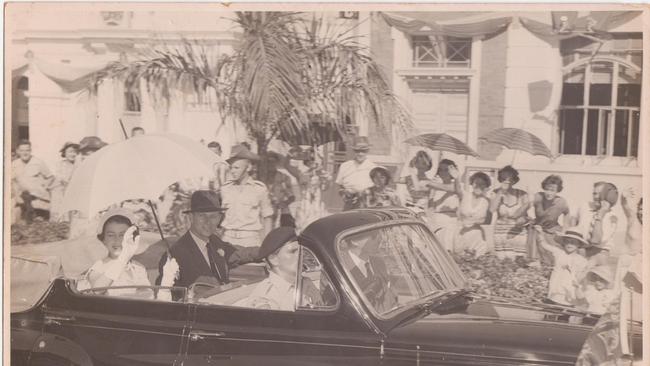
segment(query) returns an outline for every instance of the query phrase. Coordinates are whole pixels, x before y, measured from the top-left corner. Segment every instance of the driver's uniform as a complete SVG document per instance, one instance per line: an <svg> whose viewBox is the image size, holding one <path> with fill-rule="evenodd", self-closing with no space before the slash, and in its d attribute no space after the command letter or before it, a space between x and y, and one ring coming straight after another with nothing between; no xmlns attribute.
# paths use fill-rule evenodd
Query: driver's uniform
<svg viewBox="0 0 650 366"><path fill-rule="evenodd" d="M269 276L257 284L247 299L241 301L234 305L255 308L286 311L295 311L296 285L287 281L274 272L270 272ZM322 304L320 293L309 279L303 279L301 306L317 306Z"/></svg>

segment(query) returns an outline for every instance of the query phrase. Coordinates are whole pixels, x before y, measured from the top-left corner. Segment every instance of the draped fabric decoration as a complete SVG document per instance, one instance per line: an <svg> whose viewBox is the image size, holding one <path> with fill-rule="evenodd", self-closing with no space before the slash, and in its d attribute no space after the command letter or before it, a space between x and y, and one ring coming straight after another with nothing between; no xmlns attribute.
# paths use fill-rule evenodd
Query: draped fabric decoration
<svg viewBox="0 0 650 366"><path fill-rule="evenodd" d="M37 58L34 61L35 66L46 76L60 86L66 93L77 92L89 86L90 81L94 73L100 70L106 66L106 63L99 64L95 66L87 67L78 67L61 63L50 62Z"/></svg>
<svg viewBox="0 0 650 366"><path fill-rule="evenodd" d="M381 14L388 24L406 33L416 35L433 35L459 37L471 37L491 34L505 30L512 21L512 16L495 13L477 12L401 12L397 13L391 12L381 12Z"/></svg>
<svg viewBox="0 0 650 366"><path fill-rule="evenodd" d="M48 78L57 84L67 93L77 92L89 86L94 73L105 67L109 61L101 61L95 65L79 67L59 62L51 62L34 56L30 63ZM30 60L25 59L21 62L16 63L12 70L12 75L19 75L25 72L29 68Z"/></svg>
<svg viewBox="0 0 650 366"><path fill-rule="evenodd" d="M641 15L641 11L595 11L591 12L550 12L549 20L543 21L537 17L518 16L513 13L498 12L380 12L388 24L408 34L415 35L434 35L458 37L471 37L491 34L505 30L516 17L527 30L538 36L565 39L584 33L599 36L607 36L607 32Z"/></svg>
<svg viewBox="0 0 650 366"><path fill-rule="evenodd" d="M603 39L607 39L610 37L607 32L619 26L628 22L642 13L639 11L620 11L618 12L612 11L577 12L551 12L551 16L548 23L524 17L519 18L520 23L530 32L542 38L554 38L565 39L577 36L582 34L592 36Z"/></svg>

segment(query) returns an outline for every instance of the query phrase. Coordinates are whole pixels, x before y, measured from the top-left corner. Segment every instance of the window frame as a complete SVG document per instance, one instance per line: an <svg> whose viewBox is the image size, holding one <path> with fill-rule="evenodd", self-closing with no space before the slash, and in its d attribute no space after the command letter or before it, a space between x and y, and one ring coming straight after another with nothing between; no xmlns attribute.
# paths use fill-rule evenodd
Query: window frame
<svg viewBox="0 0 650 366"><path fill-rule="evenodd" d="M323 313L329 313L337 311L341 305L341 298L330 276L323 266L321 262L312 250L300 244L299 266L297 276L297 282L295 302L294 304L295 312L301 311L305 311ZM305 255L305 251L308 251L317 262L322 276L325 275L331 289L335 296L336 301L334 305L318 307L305 307L300 305L302 298L303 283L304 279L303 272L303 260Z"/></svg>
<svg viewBox="0 0 650 366"><path fill-rule="evenodd" d="M641 74L643 69L624 59L610 55L605 55L597 57L580 59L566 66L563 71L563 77L577 69L584 68L582 105L563 105L561 100L558 110L558 122L557 126L558 142L558 152L565 156L584 156L627 158L638 159L640 139L639 133L641 120L640 107L618 106L619 75L621 67L629 68ZM599 62L611 65L612 69L611 73L612 77L610 86L611 96L609 105L591 105L592 65ZM582 111L580 149L579 153L566 153L565 144L565 126L566 122L563 117L563 112L570 111ZM627 123L627 142L625 147L626 155L614 155L615 136L617 123ZM595 154L588 153L589 138L588 133L590 121L589 119L590 111L596 111L597 115L596 140L596 149ZM628 111L627 121L617 122L617 114L622 111ZM635 129L635 112L638 113L638 121L639 127ZM636 151L637 156L632 155L632 151ZM568 123L581 123L575 121L571 121ZM636 138L632 135L637 131ZM563 88L566 83L563 78ZM602 135L606 129L606 135ZM608 118L603 117L608 114Z"/></svg>
<svg viewBox="0 0 650 366"><path fill-rule="evenodd" d="M433 36L422 34L415 34L410 36L410 45L412 50L411 59L412 67L419 68L455 68L468 69L472 67L472 48L473 38L469 37ZM441 40L444 45L444 55L437 55L431 50L433 49L432 36L437 40ZM451 58L455 56L462 55L463 50L467 50L468 54L465 60L461 61L455 61ZM422 61L422 57L428 54L434 58L434 61ZM428 44L430 46L422 51L422 44Z"/></svg>

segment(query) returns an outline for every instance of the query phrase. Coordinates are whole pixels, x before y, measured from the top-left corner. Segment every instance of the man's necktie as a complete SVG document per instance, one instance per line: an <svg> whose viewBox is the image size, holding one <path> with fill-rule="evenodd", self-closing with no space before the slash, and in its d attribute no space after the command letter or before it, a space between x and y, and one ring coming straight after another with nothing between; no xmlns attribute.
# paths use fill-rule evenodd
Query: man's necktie
<svg viewBox="0 0 650 366"><path fill-rule="evenodd" d="M225 279L223 278L216 262L216 258L217 254L212 243L208 242L206 245L209 261L210 266L211 270L215 276L220 282L224 283Z"/></svg>

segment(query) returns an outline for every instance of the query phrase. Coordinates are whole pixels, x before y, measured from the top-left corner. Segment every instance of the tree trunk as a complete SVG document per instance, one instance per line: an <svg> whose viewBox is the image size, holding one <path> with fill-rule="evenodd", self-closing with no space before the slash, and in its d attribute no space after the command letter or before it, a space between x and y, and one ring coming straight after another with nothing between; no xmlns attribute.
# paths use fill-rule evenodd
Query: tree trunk
<svg viewBox="0 0 650 366"><path fill-rule="evenodd" d="M257 169L257 177L256 179L266 183L267 179L268 172L267 165L267 151L269 140L264 136L257 136L256 139L258 150L258 154L260 158Z"/></svg>

